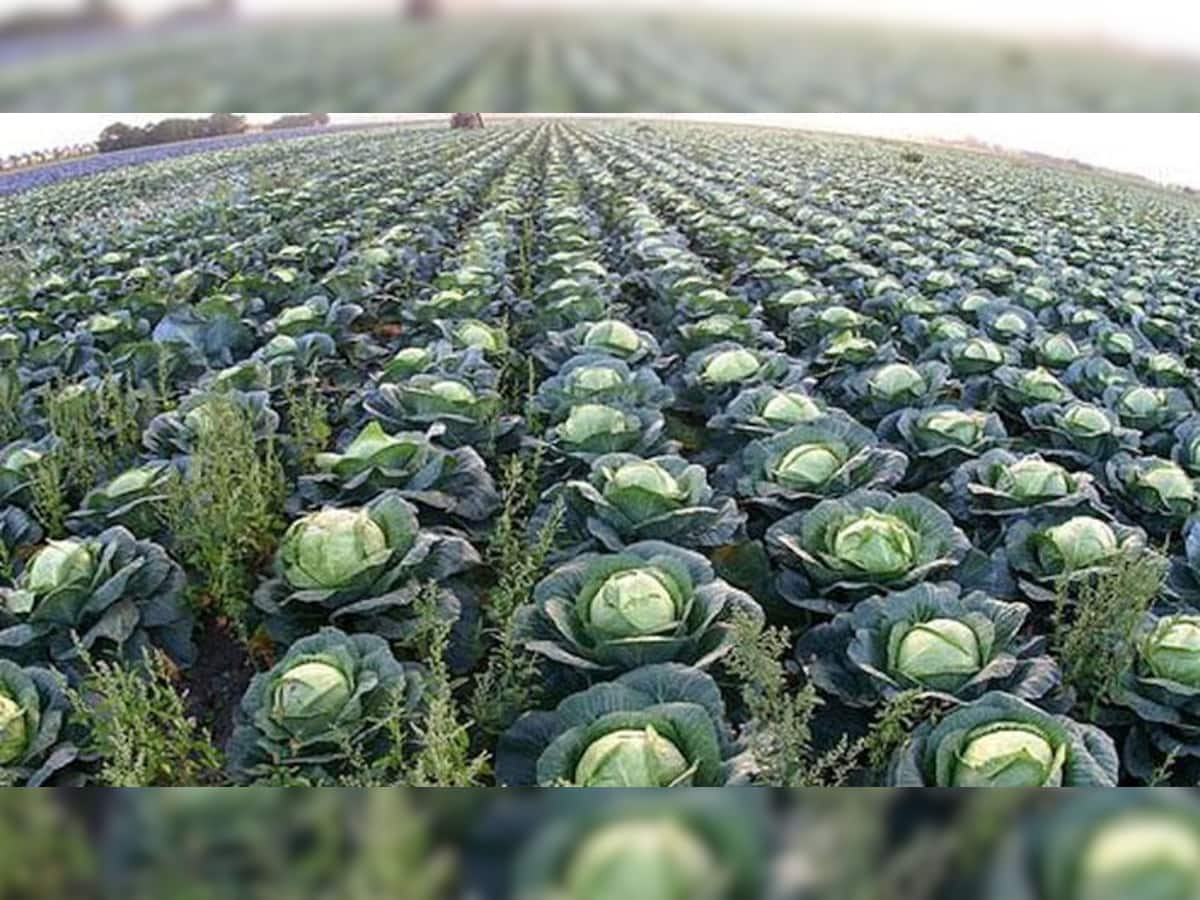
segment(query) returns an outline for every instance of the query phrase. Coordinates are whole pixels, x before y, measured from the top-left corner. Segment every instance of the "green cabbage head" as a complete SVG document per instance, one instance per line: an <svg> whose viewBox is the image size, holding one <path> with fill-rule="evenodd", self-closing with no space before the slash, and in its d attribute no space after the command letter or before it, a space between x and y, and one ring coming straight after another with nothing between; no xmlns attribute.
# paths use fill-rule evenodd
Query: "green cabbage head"
<svg viewBox="0 0 1200 900"><path fill-rule="evenodd" d="M625 380L620 372L612 368L604 366L584 366L571 373L571 385L583 393L592 394L613 390L623 384Z"/></svg>
<svg viewBox="0 0 1200 900"><path fill-rule="evenodd" d="M603 490L605 498L619 508L634 514L639 518L662 514L679 507L687 498L686 492L666 469L651 461L637 461L624 464L611 474Z"/></svg>
<svg viewBox="0 0 1200 900"><path fill-rule="evenodd" d="M400 436L389 435L378 421L371 421L360 432L341 454L333 453L317 454L316 461L319 468L353 474L375 466L400 469L411 463L422 450L421 444Z"/></svg>
<svg viewBox="0 0 1200 900"><path fill-rule="evenodd" d="M836 558L872 575L884 575L903 572L912 567L917 555L919 540L917 533L898 517L868 509L859 516L840 527L833 539L832 549Z"/></svg>
<svg viewBox="0 0 1200 900"><path fill-rule="evenodd" d="M282 673L275 685L272 696L272 718L282 727L299 737L321 734L329 729L352 695L353 688L345 673L330 663L315 660L299 663Z"/></svg>
<svg viewBox="0 0 1200 900"><path fill-rule="evenodd" d="M890 639L896 644L893 654L895 669L913 680L935 690L954 691L981 670L984 660L978 637L967 624L953 618L936 618L925 622L896 628Z"/></svg>
<svg viewBox="0 0 1200 900"><path fill-rule="evenodd" d="M1133 489L1136 494L1143 495L1152 505L1164 507L1168 509L1189 508L1196 503L1196 489L1190 477L1178 466L1170 462L1162 461L1137 473L1134 477Z"/></svg>
<svg viewBox="0 0 1200 900"><path fill-rule="evenodd" d="M944 410L921 417L920 428L939 436L948 441L966 447L970 447L979 441L983 435L988 418L986 413L970 411Z"/></svg>
<svg viewBox="0 0 1200 900"><path fill-rule="evenodd" d="M111 497L119 497L145 490L162 475L162 468L157 465L148 465L130 469L117 476L107 483L104 490Z"/></svg>
<svg viewBox="0 0 1200 900"><path fill-rule="evenodd" d="M681 605L682 597L678 588L667 575L652 567L621 571L608 577L593 596L588 609L588 621L595 634L603 639L622 639L655 634L673 629L678 623L682 612Z"/></svg>
<svg viewBox="0 0 1200 900"><path fill-rule="evenodd" d="M72 538L58 541L51 541L34 556L23 578L25 588L38 596L71 584L90 578L95 568L96 562L94 555L88 544L80 540Z"/></svg>
<svg viewBox="0 0 1200 900"><path fill-rule="evenodd" d="M558 426L559 435L570 443L582 444L598 436L616 434L624 434L631 431L631 424L626 415L621 410L601 404L581 404L571 408L565 421Z"/></svg>
<svg viewBox="0 0 1200 900"><path fill-rule="evenodd" d="M1035 458L1024 458L1002 468L997 478L996 488L1014 497L1024 501L1033 501L1068 496L1074 491L1075 486L1067 470L1055 463Z"/></svg>
<svg viewBox="0 0 1200 900"><path fill-rule="evenodd" d="M1140 648L1142 657L1156 677L1200 689L1200 616L1181 615L1162 618Z"/></svg>
<svg viewBox="0 0 1200 900"><path fill-rule="evenodd" d="M621 729L607 733L595 740L585 749L576 766L574 784L583 787L660 787L688 785L691 781L693 769L675 744L658 733L651 724L642 729Z"/></svg>
<svg viewBox="0 0 1200 900"><path fill-rule="evenodd" d="M585 332L582 343L588 348L608 351L618 355L631 355L640 349L641 341L636 331L629 325L618 320L604 320L592 324Z"/></svg>
<svg viewBox="0 0 1200 900"><path fill-rule="evenodd" d="M916 368L904 363L891 363L881 368L870 377L869 386L872 393L885 398L891 398L908 395L916 396L924 393L927 388L927 383L923 375Z"/></svg>
<svg viewBox="0 0 1200 900"><path fill-rule="evenodd" d="M1025 723L1000 721L983 726L966 738L954 768L952 787L1025 787L1058 786L1061 782L1066 750L1065 744L1059 744L1057 750L1049 738L1034 726Z"/></svg>
<svg viewBox="0 0 1200 900"><path fill-rule="evenodd" d="M1064 398L1068 392L1059 379L1046 369L1040 367L1022 374L1019 383L1020 390L1026 397L1038 402L1055 402Z"/></svg>
<svg viewBox="0 0 1200 900"><path fill-rule="evenodd" d="M703 380L712 384L727 384L747 380L760 370L760 362L755 354L744 348L736 348L721 351L713 355L703 367L702 376Z"/></svg>
<svg viewBox="0 0 1200 900"><path fill-rule="evenodd" d="M1118 400L1118 404L1122 412L1137 418L1146 418L1153 417L1166 402L1166 395L1163 390L1141 386L1137 386L1123 393Z"/></svg>
<svg viewBox="0 0 1200 900"><path fill-rule="evenodd" d="M1113 429L1110 419L1095 405L1079 403L1070 406L1063 415L1062 424L1065 430L1080 437L1091 438L1102 437L1111 433Z"/></svg>
<svg viewBox="0 0 1200 900"><path fill-rule="evenodd" d="M1119 551L1118 539L1112 528L1102 520L1089 516L1076 516L1058 525L1045 529L1044 540L1039 550L1039 560L1047 570L1065 572L1081 570L1111 558Z"/></svg>
<svg viewBox="0 0 1200 900"><path fill-rule="evenodd" d="M634 820L608 825L587 838L576 850L567 867L564 880L565 900L714 900L726 895L727 877L704 842L680 823L671 820L649 821Z"/></svg>
<svg viewBox="0 0 1200 900"><path fill-rule="evenodd" d="M345 587L361 574L386 561L392 554L384 531L371 517L367 510L327 508L297 520L290 526L283 539L281 553L284 575L294 588L329 590Z"/></svg>
<svg viewBox="0 0 1200 900"><path fill-rule="evenodd" d="M1079 900L1189 900L1200 894L1200 838L1194 826L1176 816L1148 810L1117 817L1097 829L1084 847L1077 864L1077 883L1073 896Z"/></svg>
<svg viewBox="0 0 1200 900"><path fill-rule="evenodd" d="M29 738L25 710L0 689L0 766L7 766L19 760L25 753Z"/></svg>
<svg viewBox="0 0 1200 900"><path fill-rule="evenodd" d="M778 391L771 397L762 408L761 416L766 421L779 424L797 424L817 418L821 413L815 402L808 396L800 392Z"/></svg>
<svg viewBox="0 0 1200 900"><path fill-rule="evenodd" d="M975 337L967 340L955 349L954 358L960 368L969 371L984 371L999 367L1004 361L1003 350L994 342L984 337Z"/></svg>
<svg viewBox="0 0 1200 900"><path fill-rule="evenodd" d="M774 481L786 487L801 489L815 488L825 484L842 466L843 460L831 447L821 444L811 443L798 445L787 452L779 461L771 474Z"/></svg>

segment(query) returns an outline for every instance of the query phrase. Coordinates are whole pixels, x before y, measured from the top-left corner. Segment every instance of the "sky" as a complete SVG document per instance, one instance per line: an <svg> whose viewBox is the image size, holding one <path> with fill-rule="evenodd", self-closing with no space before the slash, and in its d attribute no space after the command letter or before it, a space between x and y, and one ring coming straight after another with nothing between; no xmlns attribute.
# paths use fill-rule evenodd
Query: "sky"
<svg viewBox="0 0 1200 900"><path fill-rule="evenodd" d="M905 139L976 139L1006 147L1077 159L1109 169L1141 175L1156 181L1200 187L1200 115L1170 114L786 114L745 116L712 114L686 117L720 121L735 121ZM94 140L105 125L118 120L138 124L163 118L161 114L0 114L0 156ZM403 117L371 115L333 114L334 122L345 123ZM250 115L251 121L267 121L272 115Z"/></svg>
<svg viewBox="0 0 1200 900"><path fill-rule="evenodd" d="M441 0L446 7L483 8L576 8L601 5L606 8L647 6L682 8L692 12L702 9L747 11L757 9L772 11L804 12L862 20L937 24L1005 32L1039 33L1136 45L1149 48L1200 55L1200 4L1192 0L1008 0L996 3L985 0ZM358 12L395 12L399 0L340 0L334 5L325 0L235 0L239 9L248 16L328 13L332 7L338 16ZM116 5L138 16L151 17L181 6L192 5L195 0L112 0ZM0 0L0 8L76 8L81 0Z"/></svg>

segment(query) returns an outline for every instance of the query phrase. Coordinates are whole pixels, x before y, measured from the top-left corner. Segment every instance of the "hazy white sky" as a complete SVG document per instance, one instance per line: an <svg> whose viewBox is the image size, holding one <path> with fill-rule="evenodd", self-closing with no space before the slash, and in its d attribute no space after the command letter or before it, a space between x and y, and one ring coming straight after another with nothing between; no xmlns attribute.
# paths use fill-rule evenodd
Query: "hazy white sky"
<svg viewBox="0 0 1200 900"><path fill-rule="evenodd" d="M749 116L709 115L700 118L725 121L749 121L764 124L900 138L975 138L999 145L1077 159L1107 168L1139 174L1155 180L1200 187L1200 115L1170 114L782 114ZM104 126L116 120L138 123L162 118L162 114L0 114L0 156L46 147L61 146L93 140ZM335 114L334 121L345 122L395 118L390 116ZM254 121L272 118L268 115L254 115Z"/></svg>
<svg viewBox="0 0 1200 900"><path fill-rule="evenodd" d="M594 5L605 8L646 6L683 8L692 12L702 9L745 11L756 9L793 12L812 12L845 18L926 23L987 29L993 31L1016 31L1100 39L1200 55L1200 4L1192 0L1008 0L996 3L983 0L441 0L446 7L501 8L558 7L572 9ZM345 14L356 12L395 12L399 0L340 0L332 5L328 0L236 0L239 9L248 15ZM188 4L191 0L112 0L117 5L138 15L151 16ZM80 0L0 0L0 9L25 7L58 8L78 7Z"/></svg>

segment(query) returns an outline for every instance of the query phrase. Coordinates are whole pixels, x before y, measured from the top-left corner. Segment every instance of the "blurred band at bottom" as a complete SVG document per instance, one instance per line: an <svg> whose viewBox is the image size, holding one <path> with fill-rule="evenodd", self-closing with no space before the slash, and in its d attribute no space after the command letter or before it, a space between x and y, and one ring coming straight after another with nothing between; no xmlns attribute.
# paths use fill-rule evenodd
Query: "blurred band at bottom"
<svg viewBox="0 0 1200 900"><path fill-rule="evenodd" d="M180 789L176 790L90 790L0 793L0 900L120 897L124 900L385 900L501 900L801 900L958 900L1192 900L1200 895L1200 799L1192 790L1162 789L1090 791L702 790L674 793L646 790L578 791Z"/></svg>

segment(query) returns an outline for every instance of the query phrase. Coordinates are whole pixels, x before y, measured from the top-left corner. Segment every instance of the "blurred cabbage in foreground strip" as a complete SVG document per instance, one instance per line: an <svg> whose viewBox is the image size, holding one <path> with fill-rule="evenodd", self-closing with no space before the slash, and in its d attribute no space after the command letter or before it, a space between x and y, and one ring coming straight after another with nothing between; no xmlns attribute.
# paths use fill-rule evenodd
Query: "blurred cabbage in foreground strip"
<svg viewBox="0 0 1200 900"><path fill-rule="evenodd" d="M177 790L31 792L0 795L0 897L36 900L64 897L135 900L385 900L843 900L850 897L877 900L1193 900L1200 895L1200 802L1194 792L1171 789L1041 793L1033 791L693 791L683 795L639 790L530 792L369 790L315 791L185 789Z"/></svg>
<svg viewBox="0 0 1200 900"><path fill-rule="evenodd" d="M309 108L403 112L473 109L510 112L1053 111L1200 111L1200 61L1057 38L934 30L928 26L838 22L822 18L732 15L728 12L597 13L585 7L571 14L529 11L505 16L469 13L445 18L258 20L178 14L153 26L98 23L47 31L0 24L0 111L254 111Z"/></svg>

